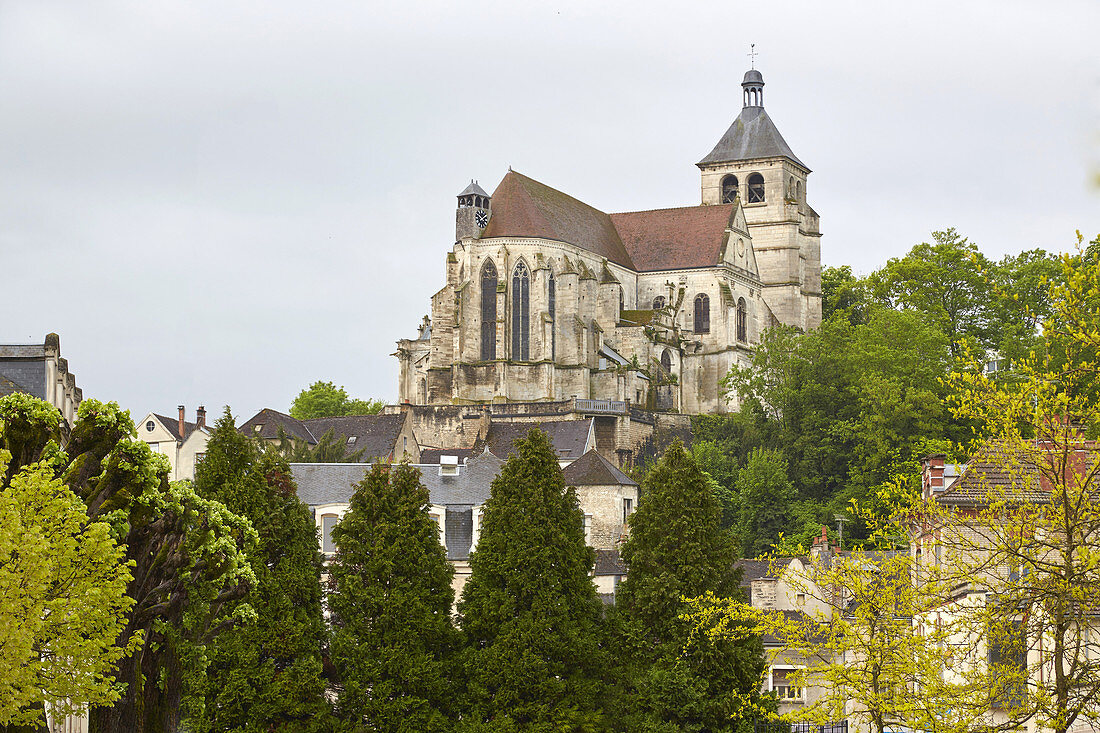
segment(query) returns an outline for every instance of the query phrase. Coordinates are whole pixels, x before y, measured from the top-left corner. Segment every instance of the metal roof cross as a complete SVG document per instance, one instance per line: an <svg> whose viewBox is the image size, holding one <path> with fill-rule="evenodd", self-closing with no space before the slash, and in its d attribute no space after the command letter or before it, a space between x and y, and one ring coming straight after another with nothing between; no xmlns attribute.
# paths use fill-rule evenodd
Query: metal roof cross
<svg viewBox="0 0 1100 733"><path fill-rule="evenodd" d="M754 69L755 67L755 56L759 55L759 53L755 51L755 43L750 44L750 52L749 54L751 62L751 68Z"/></svg>

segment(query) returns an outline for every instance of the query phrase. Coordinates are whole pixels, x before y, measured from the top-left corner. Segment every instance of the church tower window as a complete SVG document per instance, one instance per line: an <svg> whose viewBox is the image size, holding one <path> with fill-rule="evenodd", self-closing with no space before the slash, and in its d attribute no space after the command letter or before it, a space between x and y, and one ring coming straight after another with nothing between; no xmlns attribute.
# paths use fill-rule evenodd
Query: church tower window
<svg viewBox="0 0 1100 733"><path fill-rule="evenodd" d="M737 305L736 316L736 340L742 342L747 342L747 319L746 304L744 298L740 298Z"/></svg>
<svg viewBox="0 0 1100 733"><path fill-rule="evenodd" d="M663 352L660 358L660 364L666 376L672 374L672 362L670 350L666 348Z"/></svg>
<svg viewBox="0 0 1100 733"><path fill-rule="evenodd" d="M694 301L694 331L697 333L709 333L710 329L709 297L705 294L698 294Z"/></svg>
<svg viewBox="0 0 1100 733"><path fill-rule="evenodd" d="M548 284L548 311L550 319L550 329L551 333L550 348L551 360L556 359L556 283L552 270L549 275Z"/></svg>
<svg viewBox="0 0 1100 733"><path fill-rule="evenodd" d="M660 310L664 308L666 304L666 300L664 296L656 296L653 301L653 310Z"/></svg>
<svg viewBox="0 0 1100 733"><path fill-rule="evenodd" d="M761 203L765 201L765 194L764 179L762 175L758 173L752 173L748 179L748 203Z"/></svg>
<svg viewBox="0 0 1100 733"><path fill-rule="evenodd" d="M513 273L512 284L512 360L529 361L529 274L526 264L521 261L517 264Z"/></svg>
<svg viewBox="0 0 1100 733"><path fill-rule="evenodd" d="M728 175L722 179L721 188L722 194L722 203L733 203L737 197L738 193L739 182L736 176Z"/></svg>
<svg viewBox="0 0 1100 733"><path fill-rule="evenodd" d="M491 260L486 260L481 276L481 359L486 361L496 359L496 354L497 288L498 280L497 270Z"/></svg>

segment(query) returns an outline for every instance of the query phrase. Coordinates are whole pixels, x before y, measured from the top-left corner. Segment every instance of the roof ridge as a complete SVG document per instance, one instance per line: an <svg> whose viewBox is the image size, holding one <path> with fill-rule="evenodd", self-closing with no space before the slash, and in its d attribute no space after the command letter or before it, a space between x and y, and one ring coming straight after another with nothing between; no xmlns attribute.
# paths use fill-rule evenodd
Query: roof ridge
<svg viewBox="0 0 1100 733"><path fill-rule="evenodd" d="M618 216L630 214L653 213L668 211L674 211L694 209L698 209L717 210L727 206L734 207L734 203L723 203L719 204L703 204L686 206L670 207L626 211L610 213L609 216Z"/></svg>

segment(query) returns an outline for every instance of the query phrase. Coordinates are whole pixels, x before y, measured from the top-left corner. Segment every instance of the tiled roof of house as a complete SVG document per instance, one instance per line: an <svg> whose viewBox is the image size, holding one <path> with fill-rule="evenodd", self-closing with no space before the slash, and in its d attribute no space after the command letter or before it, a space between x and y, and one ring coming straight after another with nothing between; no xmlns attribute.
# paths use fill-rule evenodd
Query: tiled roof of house
<svg viewBox="0 0 1100 733"><path fill-rule="evenodd" d="M428 488L431 503L437 505L464 505L475 506L483 504L489 495L491 484L503 465L503 461L489 453L483 453L469 459L466 464L459 466L457 475L450 476L440 475L440 467L436 465L415 465L421 471L421 483ZM370 468L369 464L292 463L291 468L297 487L297 495L302 502L310 506L329 504L349 503L354 490L354 485L360 482Z"/></svg>
<svg viewBox="0 0 1100 733"><path fill-rule="evenodd" d="M441 456L455 456L458 460L461 463L468 459L474 452L472 448L463 448L461 449L425 449L421 450L420 459L420 464L439 465Z"/></svg>
<svg viewBox="0 0 1100 733"><path fill-rule="evenodd" d="M619 551L612 549L596 549L595 556L594 574L598 576L603 575L626 575L627 570L621 559Z"/></svg>
<svg viewBox="0 0 1100 733"><path fill-rule="evenodd" d="M525 422L493 422L488 430L487 447L495 455L505 460L512 454L514 441L525 438L531 430L538 429L547 434L559 460L575 460L584 454L592 427L592 418L582 420L548 421L539 423Z"/></svg>
<svg viewBox="0 0 1100 733"><path fill-rule="evenodd" d="M380 414L308 419L301 422L318 441L330 429L347 443L348 453L363 450L361 461L369 461L375 458L385 458L393 455L396 459L400 459L400 451L396 444L406 418L404 413L396 414Z"/></svg>
<svg viewBox="0 0 1100 733"><path fill-rule="evenodd" d="M726 232L734 215L734 204L677 208L611 214L611 219L637 270L643 272L708 267L717 265L727 238Z"/></svg>
<svg viewBox="0 0 1100 733"><path fill-rule="evenodd" d="M733 567L742 569L742 576L740 584L742 588L751 588L751 582L761 578L772 577L770 567L771 561L766 559L738 559Z"/></svg>
<svg viewBox="0 0 1100 733"><path fill-rule="evenodd" d="M610 217L605 213L564 193L516 172L510 170L493 193L491 201L492 217L481 239L500 237L534 237L567 242L621 265L634 269L633 264Z"/></svg>
<svg viewBox="0 0 1100 733"><path fill-rule="evenodd" d="M936 500L944 505L971 506L981 505L989 501L990 497L1012 501L1020 501L1030 503L1047 503L1050 494L1042 488L1039 468L1026 455L1015 460L997 446L989 446L974 456L962 471L960 476L944 491L936 496Z"/></svg>
<svg viewBox="0 0 1100 733"><path fill-rule="evenodd" d="M178 418L170 418L166 416L155 413L152 415L162 423L162 424L177 441L184 442L200 426L195 422L184 422L184 432L181 436L179 429L179 422Z"/></svg>
<svg viewBox="0 0 1100 733"><path fill-rule="evenodd" d="M238 427L238 431L251 436L269 440L278 438L280 427L289 437L315 445L329 429L346 443L349 454L363 450L361 460L366 463L375 458L400 457L396 444L406 417L403 413L347 416L298 420L284 413L265 408Z"/></svg>
<svg viewBox="0 0 1100 733"><path fill-rule="evenodd" d="M288 437L314 444L317 442L317 438L298 420L287 414L268 408L264 408L251 418L240 425L238 431L253 437L270 440L278 438L280 426Z"/></svg>
<svg viewBox="0 0 1100 733"><path fill-rule="evenodd" d="M809 170L794 154L770 118L762 107L751 106L743 108L739 115L711 152L696 165L701 166L720 163L778 157L784 157Z"/></svg>
<svg viewBox="0 0 1100 733"><path fill-rule="evenodd" d="M602 486L621 485L638 486L636 482L593 449L589 451L563 469L563 477L566 484L572 486Z"/></svg>

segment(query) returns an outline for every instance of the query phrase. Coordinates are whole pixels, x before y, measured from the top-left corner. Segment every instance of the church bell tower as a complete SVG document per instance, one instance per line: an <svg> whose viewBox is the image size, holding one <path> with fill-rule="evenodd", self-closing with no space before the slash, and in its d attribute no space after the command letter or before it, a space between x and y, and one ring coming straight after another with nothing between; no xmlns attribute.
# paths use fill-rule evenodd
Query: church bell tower
<svg viewBox="0 0 1100 733"><path fill-rule="evenodd" d="M491 197L480 187L476 181L471 180L470 184L458 195L458 207L456 213L456 242L466 238L479 238L484 230L488 225L491 214Z"/></svg>

